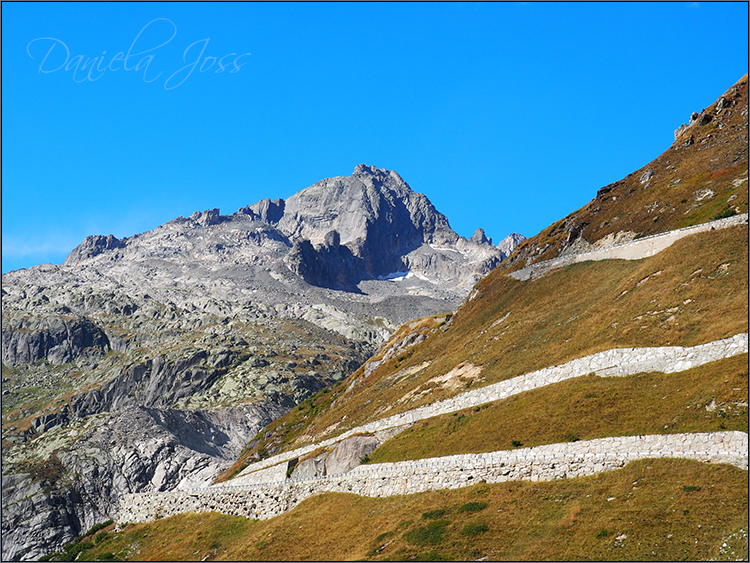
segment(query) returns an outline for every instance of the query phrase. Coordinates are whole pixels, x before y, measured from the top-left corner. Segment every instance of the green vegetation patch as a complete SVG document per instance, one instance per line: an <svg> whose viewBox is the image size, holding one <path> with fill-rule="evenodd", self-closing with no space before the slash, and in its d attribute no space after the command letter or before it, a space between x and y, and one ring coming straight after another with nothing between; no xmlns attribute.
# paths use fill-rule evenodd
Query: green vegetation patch
<svg viewBox="0 0 750 563"><path fill-rule="evenodd" d="M451 522L448 520L436 520L426 525L410 531L404 534L404 538L408 543L421 546L434 545L441 543L447 534L447 527Z"/></svg>
<svg viewBox="0 0 750 563"><path fill-rule="evenodd" d="M459 508L459 512L467 512L472 513L481 511L488 507L488 502L470 502L463 505Z"/></svg>
<svg viewBox="0 0 750 563"><path fill-rule="evenodd" d="M485 524L478 524L470 523L465 525L461 530L461 535L471 537L475 537L479 535L489 531L489 527Z"/></svg>

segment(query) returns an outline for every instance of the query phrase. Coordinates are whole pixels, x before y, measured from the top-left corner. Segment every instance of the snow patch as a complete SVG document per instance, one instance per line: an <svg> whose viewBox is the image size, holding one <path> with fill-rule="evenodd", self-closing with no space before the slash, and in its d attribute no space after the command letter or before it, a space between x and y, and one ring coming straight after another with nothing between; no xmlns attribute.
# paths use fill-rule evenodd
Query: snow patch
<svg viewBox="0 0 750 563"><path fill-rule="evenodd" d="M437 245L433 244L429 244L429 245L433 250L437 250L454 252L459 254L463 254L463 253L456 249L447 247L441 247Z"/></svg>
<svg viewBox="0 0 750 563"><path fill-rule="evenodd" d="M412 273L407 271L398 271L396 272L390 273L384 276L378 276L378 280L383 281L389 280L392 281L401 281L407 278L412 276Z"/></svg>
<svg viewBox="0 0 750 563"><path fill-rule="evenodd" d="M378 276L378 281L392 281L397 282L406 280L414 278L434 284L438 283L423 275L422 274L410 271L398 271L389 274L385 276Z"/></svg>

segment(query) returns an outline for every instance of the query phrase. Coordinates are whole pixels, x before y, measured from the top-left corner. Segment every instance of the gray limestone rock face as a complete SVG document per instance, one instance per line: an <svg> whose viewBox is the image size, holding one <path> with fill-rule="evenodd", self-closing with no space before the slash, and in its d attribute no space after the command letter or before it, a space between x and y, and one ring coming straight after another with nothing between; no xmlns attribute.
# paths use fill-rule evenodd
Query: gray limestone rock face
<svg viewBox="0 0 750 563"><path fill-rule="evenodd" d="M237 214L242 214L247 215L262 222L270 224L276 224L280 220L284 213L285 203L283 199L270 200L268 197L250 206L247 206L238 210Z"/></svg>
<svg viewBox="0 0 750 563"><path fill-rule="evenodd" d="M68 363L88 349L97 353L106 353L110 348L109 340L103 330L86 317L79 317L73 320L59 317L37 318L26 317L10 323L3 323L2 334L2 362L9 366L32 363L43 359L52 364L61 364Z"/></svg>
<svg viewBox="0 0 750 563"><path fill-rule="evenodd" d="M518 233L511 233L500 242L497 247L503 255L503 259L507 258L515 249L518 245L526 239L526 237Z"/></svg>
<svg viewBox="0 0 750 563"><path fill-rule="evenodd" d="M476 244L488 244L492 245L492 239L486 237L485 231L481 228L477 228L476 232L467 240Z"/></svg>
<svg viewBox="0 0 750 563"><path fill-rule="evenodd" d="M326 471L328 475L333 475L347 472L361 464L361 460L373 452L379 444L378 439L374 436L361 435L363 436L353 436L339 443L333 450L326 459Z"/></svg>
<svg viewBox="0 0 750 563"><path fill-rule="evenodd" d="M374 451L379 445L378 439L371 435L357 435L346 439L338 443L331 449L299 462L295 467L291 475L293 479L310 479L318 477L335 475L345 473L360 465L363 459Z"/></svg>
<svg viewBox="0 0 750 563"><path fill-rule="evenodd" d="M264 426L284 413L284 409L274 405L247 405L213 412L129 407L74 426L79 433L75 448L57 453L59 461L52 478L24 474L3 474L3 501L2 510L3 560L34 560L47 553L61 550L62 546L97 523L116 517L121 495L133 492L156 492L207 485L238 456L245 444ZM59 428L47 431L63 433L71 430Z"/></svg>
<svg viewBox="0 0 750 563"><path fill-rule="evenodd" d="M79 246L75 248L65 260L64 265L68 266L72 266L85 260L96 256L108 250L123 248L125 246L125 242L116 238L112 234L106 236L96 235L86 237L84 241Z"/></svg>
<svg viewBox="0 0 750 563"><path fill-rule="evenodd" d="M424 195L412 191L408 184L395 172L359 164L351 176L329 178L299 192L286 201L284 215L278 223L279 229L291 236L301 237L310 240L314 243L321 242L326 233L335 230L340 234L341 244L353 244L354 248L361 249L368 241L376 243L384 242L387 246L381 247L381 251L394 251L428 242L443 243L456 241L457 236L451 229L445 216L438 212Z"/></svg>
<svg viewBox="0 0 750 563"><path fill-rule="evenodd" d="M29 474L3 474L2 479L2 494L3 498L2 527L3 544L2 557L3 561L36 560L50 552L48 546L62 546L76 537L81 528L80 520L73 507L82 501L75 490L44 492L49 483Z"/></svg>
<svg viewBox="0 0 750 563"><path fill-rule="evenodd" d="M328 452L326 452L314 457L306 459L300 462L295 467L292 476L295 479L311 479L326 475L326 469L325 458Z"/></svg>
<svg viewBox="0 0 750 563"><path fill-rule="evenodd" d="M326 179L292 196L285 203L284 214L276 226L291 239L309 241L307 248L295 246L292 252L297 254L295 264L302 260L319 263L322 268L331 271L328 277L340 277L344 271L350 282L387 275L403 266L402 256L426 244L454 244L459 238L451 229L445 216L438 212L424 195L414 192L397 173L359 164L351 176ZM334 244L326 244L326 237L332 232L337 233L338 241ZM319 279L323 276L310 274L310 278ZM313 270L316 266L309 264L307 270ZM311 251L315 246L316 254Z"/></svg>
<svg viewBox="0 0 750 563"><path fill-rule="evenodd" d="M199 225L204 226L209 226L219 224L223 219L220 214L220 210L217 208L212 209L201 212L195 212L191 215L190 219Z"/></svg>
<svg viewBox="0 0 750 563"><path fill-rule="evenodd" d="M258 429L314 393L354 372L399 325L415 318L452 311L479 280L501 262L503 252L480 237L479 243L459 237L424 195L413 191L396 172L359 164L352 175L326 179L284 200L262 200L226 217L215 208L177 218L153 230L121 239L111 236L88 236L61 265L43 265L3 274L2 309L3 407L19 415L3 427L3 475L13 481L17 499L33 499L9 506L3 494L3 558L33 559L57 549L84 529L113 516L121 493L147 490L171 490L197 481L208 482L228 466ZM375 446L364 437L330 453L316 471L347 471ZM36 490L51 463L61 478ZM29 418L32 428L16 428L14 419Z"/></svg>

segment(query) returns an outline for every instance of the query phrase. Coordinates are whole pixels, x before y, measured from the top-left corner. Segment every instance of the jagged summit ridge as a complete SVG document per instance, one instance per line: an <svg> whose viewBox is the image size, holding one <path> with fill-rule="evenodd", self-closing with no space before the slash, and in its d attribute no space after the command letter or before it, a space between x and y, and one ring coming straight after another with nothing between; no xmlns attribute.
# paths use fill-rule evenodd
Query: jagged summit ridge
<svg viewBox="0 0 750 563"><path fill-rule="evenodd" d="M438 211L424 194L413 191L397 172L359 164L351 175L324 179L284 200L265 199L224 217L217 208L194 213L188 218L180 217L152 231L123 239L111 235L87 237L66 259L64 266L68 267L105 262L119 264L157 260L183 268L197 259L205 264L260 266L288 270L312 286L361 292L360 281L385 279L394 272L406 271L457 298L505 258L483 234L467 240L455 233L444 215Z"/></svg>
<svg viewBox="0 0 750 563"><path fill-rule="evenodd" d="M59 265L38 266L3 274L2 349L4 387L3 406L14 413L3 425L3 479L15 492L3 500L3 557L33 559L58 548L93 524L112 516L118 497L127 492L170 490L189 478L209 482L239 454L235 446L246 443L261 428L314 393L352 373L400 325L413 319L453 311L477 281L501 262L501 252L486 242L460 238L425 195L416 192L395 172L359 164L352 175L325 179L284 200L263 199L228 216L213 208L174 219L150 231L119 239L113 235L88 237ZM28 460L66 477L39 495L24 463ZM65 505L67 518L61 521L55 507ZM54 457L45 447L49 440L56 440Z"/></svg>
<svg viewBox="0 0 750 563"><path fill-rule="evenodd" d="M373 236L384 238L389 235L393 238L388 242L390 250L411 247L424 243L454 243L458 237L450 228L447 218L436 210L426 196L416 192L395 172L359 164L351 176L327 178L297 193L287 200L284 214L278 224L279 229L293 238L300 237L308 239L314 243L320 243L327 232L335 229L340 235L341 244L362 245Z"/></svg>

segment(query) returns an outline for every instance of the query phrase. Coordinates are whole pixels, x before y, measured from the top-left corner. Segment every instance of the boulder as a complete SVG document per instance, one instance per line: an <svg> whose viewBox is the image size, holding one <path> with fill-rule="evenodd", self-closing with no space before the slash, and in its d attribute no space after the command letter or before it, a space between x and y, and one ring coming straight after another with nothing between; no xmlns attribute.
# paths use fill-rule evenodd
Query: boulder
<svg viewBox="0 0 750 563"><path fill-rule="evenodd" d="M379 442L375 436L367 435L356 435L338 443L332 450L323 452L314 457L303 460L295 468L292 474L293 479L308 479L323 476L345 473L361 464L363 458L373 452L378 447Z"/></svg>
<svg viewBox="0 0 750 563"><path fill-rule="evenodd" d="M361 464L361 460L375 450L379 444L378 440L373 436L362 435L349 438L339 443L328 456L326 459L326 475L333 475L348 472L353 468Z"/></svg>

